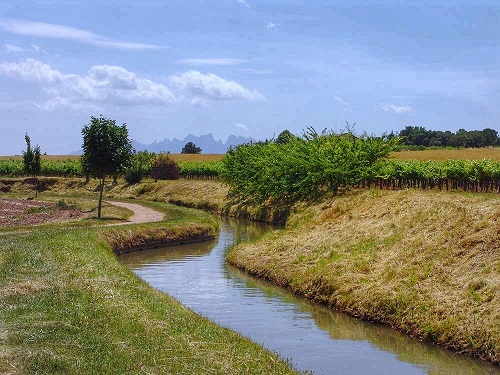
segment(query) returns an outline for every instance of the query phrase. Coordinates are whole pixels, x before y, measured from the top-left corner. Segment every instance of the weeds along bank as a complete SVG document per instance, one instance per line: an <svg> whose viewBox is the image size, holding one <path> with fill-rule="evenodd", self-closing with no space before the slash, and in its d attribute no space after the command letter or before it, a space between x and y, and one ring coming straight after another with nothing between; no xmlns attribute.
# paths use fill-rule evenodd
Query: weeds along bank
<svg viewBox="0 0 500 375"><path fill-rule="evenodd" d="M292 372L287 365L258 345L193 313L168 296L153 289L117 261L110 243L114 246L140 234L159 233L166 228L175 233L191 233L201 226L215 234L217 225L210 216L202 212L152 202L147 205L164 213L167 221L148 224L107 228L76 228L46 225L27 232L24 227L22 233L1 233L0 238L0 324L2 335L0 342L0 373L57 373L80 374L129 373L187 373L196 374L217 373L232 374L253 373L257 374L268 373L286 374Z"/></svg>
<svg viewBox="0 0 500 375"><path fill-rule="evenodd" d="M500 200L497 195L478 195L429 191L394 191L364 190L346 194L313 206L304 206L290 217L286 229L273 232L254 244L239 245L230 252L228 259L230 263L288 288L294 292L364 319L382 322L409 334L499 364L500 359Z"/></svg>

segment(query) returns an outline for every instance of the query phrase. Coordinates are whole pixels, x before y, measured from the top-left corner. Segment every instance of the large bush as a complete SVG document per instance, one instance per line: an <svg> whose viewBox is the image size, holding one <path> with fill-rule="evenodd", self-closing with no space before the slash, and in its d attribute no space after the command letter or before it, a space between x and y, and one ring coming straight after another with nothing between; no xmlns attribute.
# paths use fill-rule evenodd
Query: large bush
<svg viewBox="0 0 500 375"><path fill-rule="evenodd" d="M261 202L269 200L276 202L286 202L313 199L327 192L336 193L340 187L349 187L359 183L362 179L369 178L373 173L373 166L380 160L387 157L395 142L384 137L369 136L365 134L357 136L351 132L340 134L325 131L320 134L311 128L301 137L291 137L285 142L270 141L241 145L230 149L223 160L222 176L234 195L241 198L249 198Z"/></svg>
<svg viewBox="0 0 500 375"><path fill-rule="evenodd" d="M173 179L179 179L179 168L176 162L170 158L169 154L157 154L153 167L151 169L151 176L157 181L158 179L162 180Z"/></svg>

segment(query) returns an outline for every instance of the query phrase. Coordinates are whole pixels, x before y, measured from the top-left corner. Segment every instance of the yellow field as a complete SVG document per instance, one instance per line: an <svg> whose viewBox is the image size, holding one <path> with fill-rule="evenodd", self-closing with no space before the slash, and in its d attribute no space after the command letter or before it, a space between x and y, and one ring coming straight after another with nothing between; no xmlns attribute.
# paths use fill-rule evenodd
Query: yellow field
<svg viewBox="0 0 500 375"><path fill-rule="evenodd" d="M467 149L451 149L433 150L392 152L391 157L398 159L413 159L422 161L431 160L441 161L448 159L459 159L478 160L488 158L494 160L500 161L500 147L495 148ZM224 154L170 154L171 158L176 161L216 161L221 160L224 156ZM43 155L41 159L50 160L56 160L79 159L80 155ZM14 156L0 156L0 160L11 159L23 159L19 154Z"/></svg>
<svg viewBox="0 0 500 375"><path fill-rule="evenodd" d="M448 159L457 159L478 160L488 158L494 160L500 161L500 148L485 148L475 149L471 148L465 149L450 149L434 150L412 151L391 152L391 156L397 159L413 159L423 161L430 160L441 161Z"/></svg>
<svg viewBox="0 0 500 375"><path fill-rule="evenodd" d="M222 154L170 154L171 158L176 161L217 161L222 159L224 155ZM61 160L74 159L78 159L81 157L78 155L42 155L42 159L49 160ZM0 160L17 159L22 159L22 155L17 155L13 156L0 156Z"/></svg>

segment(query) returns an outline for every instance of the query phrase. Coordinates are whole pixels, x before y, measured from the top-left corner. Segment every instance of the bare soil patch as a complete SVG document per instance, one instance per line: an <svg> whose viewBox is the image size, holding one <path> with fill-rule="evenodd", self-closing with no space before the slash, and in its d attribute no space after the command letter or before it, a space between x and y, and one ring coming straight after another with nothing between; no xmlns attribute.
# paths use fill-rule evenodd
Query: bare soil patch
<svg viewBox="0 0 500 375"><path fill-rule="evenodd" d="M0 226L6 226L10 227L17 226L34 225L52 222L59 222L80 219L88 216L88 214L79 210L52 202L46 202L31 200L16 199L0 198Z"/></svg>
<svg viewBox="0 0 500 375"><path fill-rule="evenodd" d="M142 206L138 204L112 201L108 201L108 203L119 207L125 208L129 210L133 211L133 215L129 218L129 222L124 224L133 224L155 222L160 221L164 219L164 214L149 208Z"/></svg>

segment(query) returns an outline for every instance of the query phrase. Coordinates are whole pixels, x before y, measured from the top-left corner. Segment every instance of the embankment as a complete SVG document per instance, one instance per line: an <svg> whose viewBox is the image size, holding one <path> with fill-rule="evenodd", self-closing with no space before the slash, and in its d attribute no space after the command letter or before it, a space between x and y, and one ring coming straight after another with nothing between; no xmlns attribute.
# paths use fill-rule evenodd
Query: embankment
<svg viewBox="0 0 500 375"><path fill-rule="evenodd" d="M500 197L493 194L472 194L411 190L393 191L366 190L345 194L313 206L294 206L286 230L274 231L256 244L238 246L229 254L229 261L238 267L287 287L296 293L364 319L381 322L412 335L499 364L500 357ZM137 185L115 184L107 189L106 198L137 198L170 202L237 216L272 221L274 211L264 208L228 206L226 188L216 181L190 180L157 182L147 181ZM66 194L70 192L87 196L96 196L97 182L86 183L80 179L57 179L47 185L49 194Z"/></svg>
<svg viewBox="0 0 500 375"><path fill-rule="evenodd" d="M12 234L4 233L0 240L0 373L57 373L80 374L131 373L191 373L195 374L216 373L234 374L249 373L292 373L285 363L256 344L195 314L170 297L153 289L116 261L113 247L122 246L137 235L155 239L164 237L166 227L177 240L193 235L196 228L201 228L213 235L217 229L215 220L203 212L152 202L147 205L166 214L163 222L130 226L67 228L52 225Z"/></svg>
<svg viewBox="0 0 500 375"><path fill-rule="evenodd" d="M240 245L232 250L228 257L229 262L254 274L271 280L309 298L361 318L384 323L409 334L496 363L500 363L500 198L496 195L477 195L431 191L358 191L326 201L318 205L301 208L289 218L286 230L275 231L256 243Z"/></svg>
<svg viewBox="0 0 500 375"><path fill-rule="evenodd" d="M141 183L130 185L121 180L116 183L106 183L104 199L137 199L170 203L180 206L198 209L228 216L270 223L282 223L289 214L289 207L277 207L257 205L246 202L235 203L228 199L229 189L218 180L207 180L185 179L162 181L155 182L151 179L144 179ZM98 180L91 180L87 182L82 178L41 177L39 185L43 194L66 196L81 196L98 198ZM33 186L25 183L23 178L2 178L0 182L0 191L7 193L20 193L29 194L33 192Z"/></svg>

